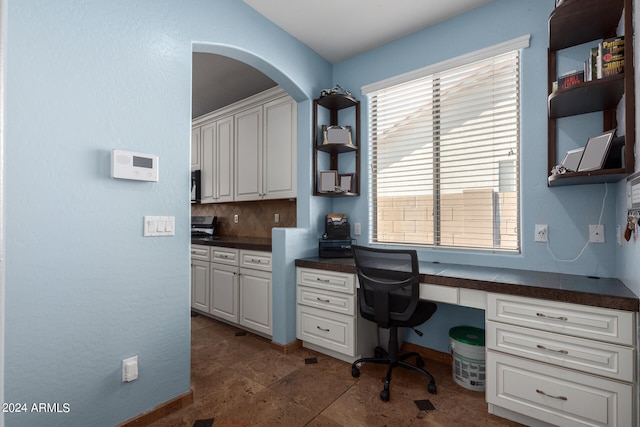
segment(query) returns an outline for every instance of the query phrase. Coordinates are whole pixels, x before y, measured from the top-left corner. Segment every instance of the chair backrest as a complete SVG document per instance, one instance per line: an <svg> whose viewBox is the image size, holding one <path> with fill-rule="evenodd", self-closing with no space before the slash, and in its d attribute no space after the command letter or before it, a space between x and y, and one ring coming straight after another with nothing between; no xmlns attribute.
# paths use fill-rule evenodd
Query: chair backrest
<svg viewBox="0 0 640 427"><path fill-rule="evenodd" d="M406 321L412 316L419 302L419 267L417 254L415 250L403 250L374 248L352 245L352 249L357 270L360 288L358 292L360 311L364 317L374 317L379 326L386 328L393 325L393 321Z"/></svg>

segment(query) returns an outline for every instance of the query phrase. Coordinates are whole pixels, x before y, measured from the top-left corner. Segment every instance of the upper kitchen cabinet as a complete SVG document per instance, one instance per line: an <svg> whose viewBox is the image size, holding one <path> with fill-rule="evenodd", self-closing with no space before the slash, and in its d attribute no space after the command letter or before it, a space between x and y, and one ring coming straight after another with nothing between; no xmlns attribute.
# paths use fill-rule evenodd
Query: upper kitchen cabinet
<svg viewBox="0 0 640 427"><path fill-rule="evenodd" d="M280 88L274 88L193 120L192 145L192 170L200 168L202 184L202 203L215 203L235 201L248 201L293 198L297 197L296 186L297 103ZM194 148L199 150L199 160L194 160ZM194 142L198 138L199 142Z"/></svg>
<svg viewBox="0 0 640 427"><path fill-rule="evenodd" d="M291 97L286 96L242 112L236 115L236 186L235 201L296 198L296 152L297 106Z"/></svg>
<svg viewBox="0 0 640 427"><path fill-rule="evenodd" d="M357 196L360 192L360 102L348 94L333 93L314 100L313 109L313 163L314 185L313 195L318 196ZM342 120L349 112L354 116L348 121L355 122L355 126L346 125Z"/></svg>
<svg viewBox="0 0 640 427"><path fill-rule="evenodd" d="M635 98L632 0L563 0L553 11L549 19L548 82L548 183L549 187L565 185L586 184L618 181L634 171L635 163L634 153L635 139ZM620 136L624 131L624 147L621 154L622 162L614 167L590 171L570 172L553 175L551 169L558 164L565 152L558 152L557 140L559 131L568 131L559 127L558 119L601 111L603 115L602 132L617 128ZM554 82L558 81L558 55L560 51L593 41L594 48L601 40L624 36L624 69L622 73L598 77L580 79L567 87L554 88ZM585 52L585 60L589 56L589 52Z"/></svg>
<svg viewBox="0 0 640 427"><path fill-rule="evenodd" d="M216 203L233 201L233 116L227 116L208 120L192 127L192 170L201 170L201 203ZM195 162L194 151L198 153L198 158Z"/></svg>
<svg viewBox="0 0 640 427"><path fill-rule="evenodd" d="M201 160L200 147L200 127L192 127L191 142L191 169L192 171L201 169L200 158Z"/></svg>

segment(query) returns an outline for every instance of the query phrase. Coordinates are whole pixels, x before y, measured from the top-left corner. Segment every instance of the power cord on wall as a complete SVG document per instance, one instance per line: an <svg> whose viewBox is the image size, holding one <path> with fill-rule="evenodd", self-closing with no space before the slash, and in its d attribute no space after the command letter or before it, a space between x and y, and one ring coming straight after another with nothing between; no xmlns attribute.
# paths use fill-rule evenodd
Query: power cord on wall
<svg viewBox="0 0 640 427"><path fill-rule="evenodd" d="M590 239L588 238L586 243L582 249L576 257L572 259L560 259L555 256L551 249L549 239L547 239L547 250L555 261L560 262L574 262L580 258L583 254L586 249L590 244ZM598 222L598 226L602 224L602 219L605 206L605 202L608 192L608 187L605 181L605 192L603 197L601 210L600 215Z"/></svg>

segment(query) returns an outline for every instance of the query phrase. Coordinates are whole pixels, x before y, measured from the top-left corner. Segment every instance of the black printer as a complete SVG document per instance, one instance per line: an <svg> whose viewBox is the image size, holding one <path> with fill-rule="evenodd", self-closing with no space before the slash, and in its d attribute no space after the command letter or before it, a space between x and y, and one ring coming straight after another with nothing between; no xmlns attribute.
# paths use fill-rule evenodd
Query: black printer
<svg viewBox="0 0 640 427"><path fill-rule="evenodd" d="M350 234L350 225L345 214L328 214L325 219L325 232L319 242L319 257L326 258L344 258L353 256L351 248L352 240Z"/></svg>

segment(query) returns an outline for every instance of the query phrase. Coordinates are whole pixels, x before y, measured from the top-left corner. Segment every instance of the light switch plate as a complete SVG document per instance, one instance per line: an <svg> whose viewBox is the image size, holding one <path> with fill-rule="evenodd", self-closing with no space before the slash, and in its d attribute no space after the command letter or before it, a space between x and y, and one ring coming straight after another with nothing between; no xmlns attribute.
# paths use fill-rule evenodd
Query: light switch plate
<svg viewBox="0 0 640 427"><path fill-rule="evenodd" d="M147 237L158 236L175 236L175 216L144 216L144 229L143 236Z"/></svg>

